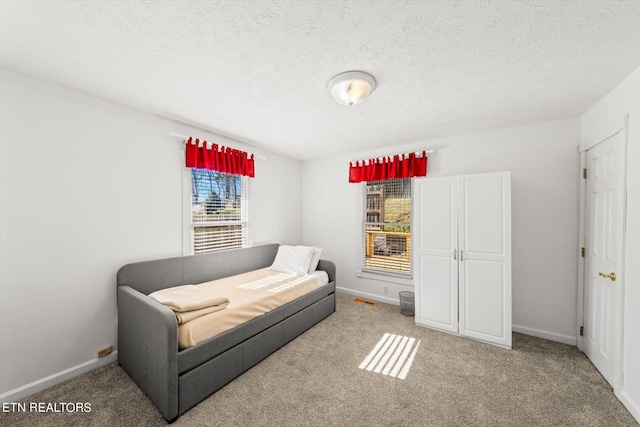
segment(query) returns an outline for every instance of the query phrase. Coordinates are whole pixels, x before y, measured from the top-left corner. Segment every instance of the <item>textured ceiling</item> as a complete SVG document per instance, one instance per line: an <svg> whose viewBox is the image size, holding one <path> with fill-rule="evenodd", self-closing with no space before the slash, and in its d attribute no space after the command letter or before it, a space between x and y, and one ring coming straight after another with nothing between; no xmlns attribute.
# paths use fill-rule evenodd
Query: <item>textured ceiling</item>
<svg viewBox="0 0 640 427"><path fill-rule="evenodd" d="M581 114L640 65L640 1L573 0L529 1L309 1L13 1L1 0L0 5L0 63L4 67L63 84L100 97L227 135L261 148L301 160L418 142L440 137ZM377 78L378 88L365 103L351 108L334 103L326 84L337 73L354 69L365 70Z"/></svg>

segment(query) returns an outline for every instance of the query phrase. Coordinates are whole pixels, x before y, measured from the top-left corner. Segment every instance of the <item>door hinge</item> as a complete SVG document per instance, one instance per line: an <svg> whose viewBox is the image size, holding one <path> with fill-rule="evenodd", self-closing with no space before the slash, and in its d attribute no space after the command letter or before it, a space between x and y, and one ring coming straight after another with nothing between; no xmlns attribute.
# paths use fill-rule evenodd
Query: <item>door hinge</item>
<svg viewBox="0 0 640 427"><path fill-rule="evenodd" d="M587 177L587 169L585 168L583 168L582 175L585 180Z"/></svg>
<svg viewBox="0 0 640 427"><path fill-rule="evenodd" d="M585 249L583 246L581 249L581 257L583 257L584 259L585 255Z"/></svg>
<svg viewBox="0 0 640 427"><path fill-rule="evenodd" d="M579 332L580 336L583 336L584 331L584 327L582 326L580 326L580 330Z"/></svg>

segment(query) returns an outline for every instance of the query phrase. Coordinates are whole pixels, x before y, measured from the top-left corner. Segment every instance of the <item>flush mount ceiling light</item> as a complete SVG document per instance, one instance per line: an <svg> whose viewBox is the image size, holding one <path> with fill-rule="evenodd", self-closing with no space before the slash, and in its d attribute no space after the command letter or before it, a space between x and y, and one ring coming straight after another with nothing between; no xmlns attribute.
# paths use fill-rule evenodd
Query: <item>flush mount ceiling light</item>
<svg viewBox="0 0 640 427"><path fill-rule="evenodd" d="M360 71L348 71L334 76L329 83L329 89L334 99L339 103L346 106L352 106L363 102L376 87L376 82L373 76L367 73Z"/></svg>

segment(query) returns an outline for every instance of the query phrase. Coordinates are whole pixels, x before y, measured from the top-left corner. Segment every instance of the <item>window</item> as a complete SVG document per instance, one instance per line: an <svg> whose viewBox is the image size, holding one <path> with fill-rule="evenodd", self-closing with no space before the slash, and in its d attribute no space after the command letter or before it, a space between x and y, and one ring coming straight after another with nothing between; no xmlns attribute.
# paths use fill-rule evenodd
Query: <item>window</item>
<svg viewBox="0 0 640 427"><path fill-rule="evenodd" d="M364 230L363 270L379 272L407 277L411 277L411 178L367 182L364 188Z"/></svg>
<svg viewBox="0 0 640 427"><path fill-rule="evenodd" d="M239 175L222 173L203 169L191 168L191 208L190 212L191 226L191 249L193 254L205 253L243 247L247 247L247 178Z"/></svg>

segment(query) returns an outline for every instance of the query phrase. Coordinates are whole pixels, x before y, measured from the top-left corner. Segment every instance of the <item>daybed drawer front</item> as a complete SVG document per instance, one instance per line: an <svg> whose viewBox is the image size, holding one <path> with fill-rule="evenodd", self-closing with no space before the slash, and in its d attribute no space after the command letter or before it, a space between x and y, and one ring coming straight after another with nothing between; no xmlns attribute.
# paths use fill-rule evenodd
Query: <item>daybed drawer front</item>
<svg viewBox="0 0 640 427"><path fill-rule="evenodd" d="M286 344L310 328L314 325L313 312L315 306L311 306L291 316L282 322L284 329L284 341Z"/></svg>
<svg viewBox="0 0 640 427"><path fill-rule="evenodd" d="M200 366L179 377L179 411L180 415L231 381L243 372L242 365L242 349L240 345L223 353Z"/></svg>
<svg viewBox="0 0 640 427"><path fill-rule="evenodd" d="M335 295L332 294L278 323L270 327L194 369L180 376L179 381L179 410L181 414L216 391L311 327L334 312L335 302Z"/></svg>
<svg viewBox="0 0 640 427"><path fill-rule="evenodd" d="M279 323L240 344L181 376L179 380L179 406L181 414L191 407L204 399L277 350L285 344L284 340L283 325Z"/></svg>
<svg viewBox="0 0 640 427"><path fill-rule="evenodd" d="M335 294L333 294L324 298L313 306L314 311L313 316L315 324L327 317L331 314L335 312Z"/></svg>
<svg viewBox="0 0 640 427"><path fill-rule="evenodd" d="M284 321L284 333L285 343L287 343L295 338L334 312L335 299L335 295L330 295L310 306L291 316Z"/></svg>
<svg viewBox="0 0 640 427"><path fill-rule="evenodd" d="M277 350L285 344L284 337L284 328L283 323L278 323L259 334L247 340L239 346L242 347L242 358L243 370L247 370L255 365Z"/></svg>

